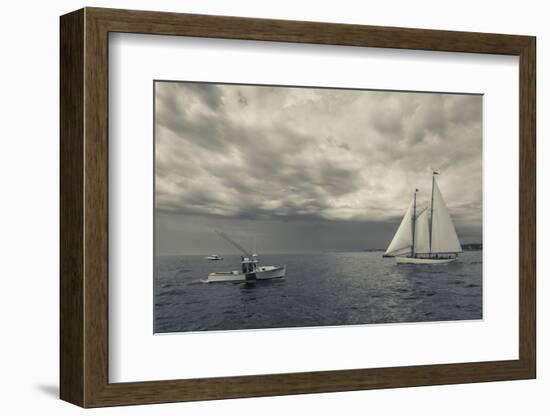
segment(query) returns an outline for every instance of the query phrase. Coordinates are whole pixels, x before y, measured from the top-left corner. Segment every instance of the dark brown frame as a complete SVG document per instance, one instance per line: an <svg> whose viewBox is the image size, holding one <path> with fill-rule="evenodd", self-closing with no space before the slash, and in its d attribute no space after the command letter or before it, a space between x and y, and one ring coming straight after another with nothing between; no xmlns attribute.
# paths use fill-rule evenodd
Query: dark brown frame
<svg viewBox="0 0 550 416"><path fill-rule="evenodd" d="M536 244L535 112L536 108L535 70L536 38L524 36L444 31L184 14L91 8L85 8L60 17L60 59L61 73L60 108L61 160L60 325L60 395L62 399L83 407L92 407L260 396L343 391L536 378L535 286ZM341 45L509 55L519 56L520 74L520 125L518 149L520 154L520 181L519 356L517 360L330 371L127 383L108 383L108 36L109 32L116 32Z"/></svg>

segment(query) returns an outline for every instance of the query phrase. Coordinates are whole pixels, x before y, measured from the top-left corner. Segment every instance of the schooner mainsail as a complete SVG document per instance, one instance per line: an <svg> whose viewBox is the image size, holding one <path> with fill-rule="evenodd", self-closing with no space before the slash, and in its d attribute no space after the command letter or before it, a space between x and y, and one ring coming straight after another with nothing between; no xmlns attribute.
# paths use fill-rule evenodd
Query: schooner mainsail
<svg viewBox="0 0 550 416"><path fill-rule="evenodd" d="M435 178L438 172L433 172L432 181L432 189L430 209L418 210L416 203L416 195L419 189L415 190L413 198L395 235L385 253L384 257L395 257L398 263L423 264L440 264L449 263L457 259L457 255L462 251L454 226Z"/></svg>

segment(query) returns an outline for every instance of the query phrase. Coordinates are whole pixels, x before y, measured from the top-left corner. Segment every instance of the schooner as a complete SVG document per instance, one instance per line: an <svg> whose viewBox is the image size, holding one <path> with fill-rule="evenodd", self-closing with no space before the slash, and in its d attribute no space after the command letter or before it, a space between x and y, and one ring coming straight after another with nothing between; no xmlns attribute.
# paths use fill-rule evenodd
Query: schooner
<svg viewBox="0 0 550 416"><path fill-rule="evenodd" d="M383 257L395 257L397 264L445 264L455 261L462 249L448 210L438 186L435 177L438 173L434 171L432 177L432 188L430 208L418 209L416 202L417 188L414 193L413 198L397 231Z"/></svg>

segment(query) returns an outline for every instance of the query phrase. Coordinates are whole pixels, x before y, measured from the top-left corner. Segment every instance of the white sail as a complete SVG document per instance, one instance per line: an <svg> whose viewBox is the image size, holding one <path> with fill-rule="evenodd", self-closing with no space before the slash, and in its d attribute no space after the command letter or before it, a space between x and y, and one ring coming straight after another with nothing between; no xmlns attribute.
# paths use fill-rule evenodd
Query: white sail
<svg viewBox="0 0 550 416"><path fill-rule="evenodd" d="M414 250L416 254L424 254L429 253L430 249L429 234L428 211L429 210L425 209L417 215L415 223L415 245Z"/></svg>
<svg viewBox="0 0 550 416"><path fill-rule="evenodd" d="M412 201L408 208L402 221L396 233L388 247L385 253L386 256L406 255L411 253L412 239L412 220L414 205L414 201Z"/></svg>
<svg viewBox="0 0 550 416"><path fill-rule="evenodd" d="M454 253L463 252L450 216L436 181L434 181L433 186L432 224L431 237L431 253Z"/></svg>

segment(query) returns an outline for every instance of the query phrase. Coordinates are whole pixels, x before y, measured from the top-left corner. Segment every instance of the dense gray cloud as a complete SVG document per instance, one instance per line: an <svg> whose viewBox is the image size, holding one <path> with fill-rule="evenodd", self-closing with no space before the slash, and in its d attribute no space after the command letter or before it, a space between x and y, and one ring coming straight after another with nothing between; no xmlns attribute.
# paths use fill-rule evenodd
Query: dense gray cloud
<svg viewBox="0 0 550 416"><path fill-rule="evenodd" d="M481 230L482 166L482 96L468 95L274 87L172 82L156 82L155 89L156 212L159 218L173 217L170 222L199 217L223 220L294 221L337 224L352 223L393 225L405 211L415 187L420 189L420 203L428 203L432 168L440 170L439 184L460 233L472 235L479 241ZM390 227L375 227L380 233Z"/></svg>

